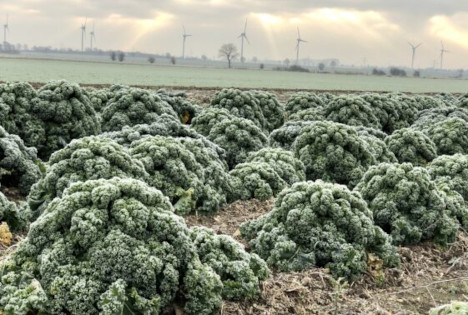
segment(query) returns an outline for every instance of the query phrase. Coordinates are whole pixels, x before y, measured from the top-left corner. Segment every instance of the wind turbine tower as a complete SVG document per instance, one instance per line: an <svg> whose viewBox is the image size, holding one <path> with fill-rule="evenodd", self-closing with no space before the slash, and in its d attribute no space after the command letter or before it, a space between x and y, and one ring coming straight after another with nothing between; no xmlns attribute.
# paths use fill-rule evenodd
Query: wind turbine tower
<svg viewBox="0 0 468 315"><path fill-rule="evenodd" d="M247 19L246 19L244 27L244 31L237 37L240 38L241 38L241 61L243 64L245 60L244 57L243 53L244 47L244 38L250 45L250 43L246 35Z"/></svg>
<svg viewBox="0 0 468 315"><path fill-rule="evenodd" d="M94 25L94 21L93 20L93 24L92 31L90 33L90 50L93 51L93 42L94 42L96 38L95 37Z"/></svg>
<svg viewBox="0 0 468 315"><path fill-rule="evenodd" d="M449 53L449 51L444 48L444 45L442 41L441 42L440 59L440 69L443 69L443 61L444 53Z"/></svg>
<svg viewBox="0 0 468 315"><path fill-rule="evenodd" d="M183 24L183 46L182 55L182 59L185 59L185 47L186 39L187 37L191 37L192 36L191 34L187 34L185 28Z"/></svg>
<svg viewBox="0 0 468 315"><path fill-rule="evenodd" d="M82 24L81 29L82 33L81 44L81 51L84 52L84 42L86 34L86 28L87 18L86 16L85 22L86 23Z"/></svg>
<svg viewBox="0 0 468 315"><path fill-rule="evenodd" d="M420 43L416 45L413 44L409 42L407 43L411 46L412 50L412 51L411 68L414 69L414 64L416 49L423 43Z"/></svg>
<svg viewBox="0 0 468 315"><path fill-rule="evenodd" d="M297 41L296 49L297 53L296 58L296 65L298 64L299 58L300 44L301 42L305 42L305 43L308 41L303 40L300 35L299 27L297 27L298 36Z"/></svg>
<svg viewBox="0 0 468 315"><path fill-rule="evenodd" d="M4 39L3 41L5 46L7 42L7 36L6 38L7 30L9 33L9 26L8 17L8 13L6 16L6 22L3 26L4 30Z"/></svg>

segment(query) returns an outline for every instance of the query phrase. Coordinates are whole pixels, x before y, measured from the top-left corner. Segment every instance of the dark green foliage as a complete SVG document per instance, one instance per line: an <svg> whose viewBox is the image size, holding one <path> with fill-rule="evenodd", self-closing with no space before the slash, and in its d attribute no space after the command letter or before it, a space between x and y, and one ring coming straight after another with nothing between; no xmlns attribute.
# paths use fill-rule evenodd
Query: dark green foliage
<svg viewBox="0 0 468 315"><path fill-rule="evenodd" d="M199 113L193 120L191 126L194 130L203 135L208 136L212 128L223 120L228 119L232 119L236 117L229 112L229 111L225 109L212 107L208 107Z"/></svg>
<svg viewBox="0 0 468 315"><path fill-rule="evenodd" d="M328 120L345 124L355 126L363 126L379 129L383 128L379 120L370 104L361 97L350 95L345 96L338 96L325 107L324 114L325 118Z"/></svg>
<svg viewBox="0 0 468 315"><path fill-rule="evenodd" d="M207 138L222 148L226 151L226 159L228 164L231 169L237 164L245 162L249 153L260 150L266 145L268 140L265 134L254 123L249 120L241 118L235 118L223 120L212 128Z"/></svg>
<svg viewBox="0 0 468 315"><path fill-rule="evenodd" d="M445 181L449 183L451 188L461 194L464 199L468 202L468 155L462 154L456 154L454 155L443 155L436 158L428 165L428 171L432 178L432 179Z"/></svg>
<svg viewBox="0 0 468 315"><path fill-rule="evenodd" d="M404 128L396 131L385 139L385 143L386 143L391 152L393 152L400 163L408 162L416 166L424 166L435 158L437 157L436 148L435 144L423 132L410 128Z"/></svg>
<svg viewBox="0 0 468 315"><path fill-rule="evenodd" d="M292 114L288 117L288 121L320 121L325 120L324 113L324 108L322 107L314 107L302 110L301 110Z"/></svg>
<svg viewBox="0 0 468 315"><path fill-rule="evenodd" d="M400 245L409 244L414 244L424 241L433 241L443 245L453 241L459 226L458 222L451 214L454 210L449 208L444 200L444 194L438 190L426 169L421 167L414 167L409 163L398 164L382 163L369 169L355 189L367 202L374 215L375 223L392 236L394 244Z"/></svg>
<svg viewBox="0 0 468 315"><path fill-rule="evenodd" d="M269 92L257 91L251 91L254 97L258 100L260 108L263 114L265 121L264 125L264 129L269 132L275 129L280 127L284 122L284 108L279 102L274 94Z"/></svg>
<svg viewBox="0 0 468 315"><path fill-rule="evenodd" d="M0 190L0 223L5 222L7 223L11 231L17 231L21 230L25 228L27 224L27 218L24 212L24 206L17 207L14 203L9 201ZM1 301L1 295L0 298Z"/></svg>
<svg viewBox="0 0 468 315"><path fill-rule="evenodd" d="M391 133L395 130L407 126L408 124L402 114L403 107L398 102L387 95L374 93L368 93L361 96L360 97L369 103L375 114L381 126L381 130L387 133Z"/></svg>
<svg viewBox="0 0 468 315"><path fill-rule="evenodd" d="M19 136L7 133L0 124L0 184L10 187L19 188L21 193L24 195L28 194L32 185L40 179L42 163L37 157L37 152L35 148L30 148L25 146L23 141Z"/></svg>
<svg viewBox="0 0 468 315"><path fill-rule="evenodd" d="M437 154L442 155L446 154L449 155L459 153L468 153L468 122L460 118L447 118L442 120L421 129L434 143L437 149Z"/></svg>
<svg viewBox="0 0 468 315"><path fill-rule="evenodd" d="M0 308L8 313L21 314L36 313L49 314L160 314L175 303L183 307L186 314L216 314L220 309L223 286L218 275L207 265L200 262L196 249L183 219L173 213L173 209L167 198L159 191L138 180L116 178L108 180L96 180L77 183L66 189L61 198L56 198L32 225L26 238L22 241L10 260L1 265L0 296Z"/></svg>
<svg viewBox="0 0 468 315"><path fill-rule="evenodd" d="M178 118L177 114L168 103L164 101L154 92L137 88L123 88L116 90L113 98L109 100L108 104L102 112L102 131L119 131L125 126L133 126L139 124L150 124L163 114L167 114Z"/></svg>
<svg viewBox="0 0 468 315"><path fill-rule="evenodd" d="M35 144L27 143L27 145L35 146L38 150L38 156L43 159L48 159L52 153L66 146L71 140L100 133L100 125L95 111L85 92L81 88L78 84L62 81L51 81L39 89L37 97L32 100L30 111L32 115L41 121L44 132L43 136Z"/></svg>
<svg viewBox="0 0 468 315"><path fill-rule="evenodd" d="M202 142L192 142L188 139L181 141L176 138L157 136L146 138L133 142L130 150L133 157L143 163L149 175L148 183L162 191L165 195L169 197L177 213L184 215L196 210L203 212L214 212L226 202L226 194L230 192L229 180L225 166L214 151L210 151L209 147L205 147Z"/></svg>
<svg viewBox="0 0 468 315"><path fill-rule="evenodd" d="M393 93L385 95L390 99L396 102L397 118L396 118L392 128L388 132L390 133L398 129L409 127L415 120L420 109L414 98L408 96L404 94Z"/></svg>
<svg viewBox="0 0 468 315"><path fill-rule="evenodd" d="M224 299L236 300L256 297L260 292L259 284L269 276L269 271L265 262L258 255L247 253L242 245L235 241L232 237L225 235L216 235L211 230L201 227L194 227L190 233L198 254L202 263L206 264L212 268L220 277L223 284L223 288L222 295Z"/></svg>
<svg viewBox="0 0 468 315"><path fill-rule="evenodd" d="M453 94L449 93L440 93L434 96L435 97L442 101L447 107L456 106L458 100L457 99Z"/></svg>
<svg viewBox="0 0 468 315"><path fill-rule="evenodd" d="M386 134L380 131L375 129L359 126L355 128L359 136L364 142L368 144L368 148L376 160L377 163L388 162L397 162L397 159L392 151L390 151L388 147L384 141Z"/></svg>
<svg viewBox="0 0 468 315"><path fill-rule="evenodd" d="M222 108L228 110L233 115L237 117L247 119L253 122L258 127L263 130L263 129L268 130L267 123L258 99L254 95L254 94L248 91L243 91L236 89L228 88L230 89L223 89L215 94L215 95L211 102L211 106L215 108Z"/></svg>
<svg viewBox="0 0 468 315"><path fill-rule="evenodd" d="M232 195L231 200L247 200L255 198L255 199L266 200L273 196L276 196L281 190L287 186L287 184L278 174L270 164L263 162L248 162L236 165L236 167L230 171L230 175L232 183Z"/></svg>
<svg viewBox="0 0 468 315"><path fill-rule="evenodd" d="M281 148L287 150L291 150L293 144L303 128L312 124L312 121L288 121L282 126L278 129L274 130L269 136L269 146L276 148Z"/></svg>
<svg viewBox="0 0 468 315"><path fill-rule="evenodd" d="M202 112L202 107L189 101L185 92L180 92L172 93L162 89L157 91L157 93L161 98L161 99L169 104L177 114L181 123L186 124L191 124L193 118L197 116L199 112Z"/></svg>
<svg viewBox="0 0 468 315"><path fill-rule="evenodd" d="M306 170L306 178L309 180L321 179L325 181L353 186L359 181L366 170L372 165L376 163L376 160L368 146L353 127L338 123L327 121L322 122L315 122L303 128L293 145L295 156L304 163Z"/></svg>
<svg viewBox="0 0 468 315"><path fill-rule="evenodd" d="M273 211L257 219L241 225L241 232L243 236L250 240L250 247L271 266L281 271L295 271L304 270L315 266L328 267L335 277L345 277L349 279L355 279L365 272L367 267L367 253L377 254L383 261L386 266L393 266L398 263L398 259L389 237L378 227L374 225L371 212L359 194L348 190L345 186L319 181L313 182L300 182L281 192L275 201Z"/></svg>
<svg viewBox="0 0 468 315"><path fill-rule="evenodd" d="M125 148L109 139L102 138L98 136L92 136L74 140L64 148L52 154L48 164L49 166L43 178L32 187L28 200L32 215L33 220L38 217L55 197L60 197L65 189L75 182L97 179L109 179L113 177L124 177L137 178L143 180L148 176L141 162L132 158Z"/></svg>
<svg viewBox="0 0 468 315"><path fill-rule="evenodd" d="M7 82L9 83L0 84L0 125L2 125L8 133L15 134L21 137L27 146L33 146L37 144L40 139L44 137L44 130L40 121L31 115L31 100L37 96L37 93L29 83L23 82Z"/></svg>
<svg viewBox="0 0 468 315"><path fill-rule="evenodd" d="M114 89L110 88L98 88L100 89L91 88L86 91L92 105L96 112L99 113L106 107L109 101L114 95L115 94L111 91Z"/></svg>
<svg viewBox="0 0 468 315"><path fill-rule="evenodd" d="M256 152L252 152L248 157L247 162L264 162L270 165L279 176L283 180L289 185L292 185L293 183L305 180L305 169L304 165L300 160L296 159L291 151L284 150L279 148L273 148L267 147Z"/></svg>
<svg viewBox="0 0 468 315"><path fill-rule="evenodd" d="M425 110L419 112L415 121L412 125L412 127L420 129L425 129L436 123L441 121L447 118L459 118L467 122L468 122L468 108L446 107L448 108L437 108Z"/></svg>
<svg viewBox="0 0 468 315"><path fill-rule="evenodd" d="M468 93L459 97L455 103L455 106L462 108L467 108L468 110Z"/></svg>
<svg viewBox="0 0 468 315"><path fill-rule="evenodd" d="M324 99L321 96L314 93L304 92L299 92L292 95L288 100L285 106L285 113L289 120L290 116L300 111L310 109L323 107L324 103Z"/></svg>

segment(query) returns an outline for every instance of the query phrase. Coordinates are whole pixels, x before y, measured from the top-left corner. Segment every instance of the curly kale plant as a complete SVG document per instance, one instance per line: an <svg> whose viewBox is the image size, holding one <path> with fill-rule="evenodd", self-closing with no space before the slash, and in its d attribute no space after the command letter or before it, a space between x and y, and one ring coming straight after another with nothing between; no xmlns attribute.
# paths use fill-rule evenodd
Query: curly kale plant
<svg viewBox="0 0 468 315"><path fill-rule="evenodd" d="M102 88L98 89L92 88L86 91L92 105L96 112L99 113L106 107L109 101L114 95L114 94L111 89L107 88Z"/></svg>
<svg viewBox="0 0 468 315"><path fill-rule="evenodd" d="M230 172L232 183L232 190L233 192L231 200L248 200L254 198L264 200L276 195L284 188L288 185L269 164L264 162L248 162L239 164L232 170Z"/></svg>
<svg viewBox="0 0 468 315"><path fill-rule="evenodd" d="M434 124L444 120L447 118L459 118L467 122L468 122L468 109L464 108L452 107L447 107L445 108L437 108L424 110L419 112L415 121L413 122L412 127L420 129L425 129L429 127Z"/></svg>
<svg viewBox="0 0 468 315"><path fill-rule="evenodd" d="M173 93L167 91L163 89L157 91L157 93L161 98L161 99L169 104L177 114L181 123L186 124L191 124L192 119L198 115L198 113L202 111L202 107L193 103L187 99L187 96L185 92L181 92Z"/></svg>
<svg viewBox="0 0 468 315"><path fill-rule="evenodd" d="M324 108L322 107L312 107L314 108L310 108L298 111L288 117L288 121L320 121L325 120L324 113Z"/></svg>
<svg viewBox="0 0 468 315"><path fill-rule="evenodd" d="M247 119L253 122L258 128L267 130L267 122L263 113L259 100L254 95L254 94L248 91L243 91L236 89L228 88L230 89L223 89L215 94L215 95L211 102L211 106L217 108L222 108L228 110L233 115L237 117Z"/></svg>
<svg viewBox="0 0 468 315"><path fill-rule="evenodd" d="M318 95L314 93L304 92L298 92L289 97L288 101L285 105L285 113L288 118L292 115L299 112L299 111L316 108L321 108L325 105L323 98Z"/></svg>
<svg viewBox="0 0 468 315"><path fill-rule="evenodd" d="M32 185L40 179L42 163L37 157L37 152L35 148L26 147L19 136L7 133L0 124L0 183L4 186L19 188L21 193L24 195L28 194Z"/></svg>
<svg viewBox="0 0 468 315"><path fill-rule="evenodd" d="M315 122L308 126L302 129L293 146L295 157L304 163L306 171L306 179L311 180L320 179L331 182L353 186L358 182L364 173L371 165L376 164L376 160L365 141L361 138L353 127L338 123L326 121L324 122Z"/></svg>
<svg viewBox="0 0 468 315"><path fill-rule="evenodd" d="M178 118L177 114L168 103L164 101L154 92L137 88L123 88L116 91L114 97L110 99L107 105L102 112L102 131L119 131L125 126L131 126L139 124L150 124L163 114L167 114Z"/></svg>
<svg viewBox="0 0 468 315"><path fill-rule="evenodd" d="M29 83L23 82L7 82L9 83L0 84L0 123L8 133L19 135L28 146L33 146L40 142L40 139L44 137L44 129L40 120L31 115L31 100L37 96L37 92Z"/></svg>
<svg viewBox="0 0 468 315"><path fill-rule="evenodd" d="M386 144L383 139L385 139L381 135L385 135L385 133L379 131L371 128L362 127L362 126L355 127L355 128L360 138L368 144L368 148L378 163L385 162L398 162L393 152L389 150L388 146Z"/></svg>
<svg viewBox="0 0 468 315"><path fill-rule="evenodd" d="M364 126L379 129L382 127L378 118L374 110L368 102L357 96L338 96L326 106L324 110L324 115L326 119L332 121L354 126Z"/></svg>
<svg viewBox="0 0 468 315"><path fill-rule="evenodd" d="M229 112L229 111L225 109L212 107L208 107L199 113L192 121L191 127L196 131L204 136L208 136L212 128L223 120L228 119L230 120L236 117Z"/></svg>
<svg viewBox="0 0 468 315"><path fill-rule="evenodd" d="M438 156L446 154L449 155L459 153L468 153L468 122L459 118L447 118L438 122L423 128L422 131L432 140L436 147Z"/></svg>
<svg viewBox="0 0 468 315"><path fill-rule="evenodd" d="M75 182L96 179L108 179L114 177L123 177L138 178L144 180L148 175L145 171L142 163L132 158L130 154L120 145L111 140L96 136L92 136L74 140L63 149L56 152L52 155L49 161L49 166L43 178L32 187L28 200L32 215L32 219L37 218L55 197L60 197L65 189Z"/></svg>
<svg viewBox="0 0 468 315"><path fill-rule="evenodd" d="M392 236L394 244L413 244L425 241L433 241L444 245L454 240L459 224L452 214L456 210L448 208L444 200L444 194L438 190L436 184L431 179L426 169L421 167L415 167L409 163L397 164L383 163L369 168L355 189L367 202L374 215L375 223Z"/></svg>
<svg viewBox="0 0 468 315"><path fill-rule="evenodd" d="M283 107L279 102L274 94L272 93L260 91L252 91L253 96L258 100L262 112L265 119L265 123L264 128L269 132L279 127L283 124L284 120L284 111Z"/></svg>
<svg viewBox="0 0 468 315"><path fill-rule="evenodd" d="M249 153L260 150L266 145L268 140L265 134L254 123L249 120L241 118L235 118L223 120L212 128L207 138L218 145L226 151L226 159L228 164L231 169L237 164L245 162Z"/></svg>
<svg viewBox="0 0 468 315"><path fill-rule="evenodd" d="M169 197L178 214L187 214L198 209L203 212L213 211L225 203L226 193L223 188L229 187L228 179L224 166L214 152L207 154L208 148L203 148L203 143L198 143L199 152L195 151L197 144L192 144L192 149L198 156L188 149L188 141L182 142L175 138L155 136L146 138L133 142L130 151L133 157L143 163L149 175L148 183L162 191L165 195Z"/></svg>
<svg viewBox="0 0 468 315"><path fill-rule="evenodd" d="M240 229L243 236L250 240L250 247L271 266L281 271L304 270L314 266L328 267L334 276L354 279L367 270L367 254L371 253L379 256L386 266L393 266L399 262L389 236L373 223L372 214L365 202L358 193L352 192L344 186L336 184L326 183L319 180L315 182L300 182L281 192L275 201L273 211L257 219L243 224Z"/></svg>
<svg viewBox="0 0 468 315"><path fill-rule="evenodd" d="M393 99L387 95L380 94L374 93L368 93L360 96L362 99L369 103L371 107L374 111L383 131L387 133L391 133L395 130L404 127L408 125L408 122L405 121L401 106L399 106L398 102Z"/></svg>
<svg viewBox="0 0 468 315"><path fill-rule="evenodd" d="M114 178L109 180L94 180L77 183L66 189L62 197L54 199L39 218L31 226L27 236L9 261L4 262L1 268L0 293L0 309L9 314L45 313L50 314L161 314L178 303L186 314L215 314L220 310L223 288L221 280L212 268L200 261L189 230L182 218L174 214L169 200L159 191L138 180Z"/></svg>
<svg viewBox="0 0 468 315"><path fill-rule="evenodd" d="M268 147L263 149L256 152L252 152L248 157L247 162L264 162L270 165L279 176L283 180L289 185L292 185L293 183L305 180L305 169L304 165L301 161L294 157L293 153L289 151L278 148L272 148Z"/></svg>
<svg viewBox="0 0 468 315"><path fill-rule="evenodd" d="M203 227L196 227L192 229L190 234L202 263L206 264L212 268L220 277L223 284L222 296L226 299L235 300L246 298L254 298L260 293L259 286L260 281L265 280L269 275L269 271L265 262L258 255L247 253L242 245L235 241L232 237L225 235L216 235L210 230Z"/></svg>
<svg viewBox="0 0 468 315"><path fill-rule="evenodd" d="M461 194L464 199L468 202L468 188L467 184L468 180L468 155L460 154L456 154L454 155L443 155L436 158L428 165L428 171L432 178L437 181L441 180L445 182L448 182L451 188Z"/></svg>
<svg viewBox="0 0 468 315"><path fill-rule="evenodd" d="M27 224L27 217L25 214L25 209L21 207L17 207L12 201L11 203L1 191L0 193L0 223L5 222L7 223L10 230L13 231L17 231L21 230L25 228ZM1 296L0 299L1 301Z"/></svg>
<svg viewBox="0 0 468 315"><path fill-rule="evenodd" d="M312 121L288 121L281 127L273 131L269 136L269 146L276 148L282 148L286 150L290 150L294 142L300 133L301 133L302 129L312 124Z"/></svg>
<svg viewBox="0 0 468 315"><path fill-rule="evenodd" d="M416 166L424 166L437 157L436 148L435 144L423 132L410 128L403 128L396 131L385 139L385 143L386 143L391 152L393 152L400 163L408 162Z"/></svg>
<svg viewBox="0 0 468 315"><path fill-rule="evenodd" d="M31 114L41 121L45 132L43 137L35 144L26 143L32 145L38 149L38 155L43 159L48 159L52 153L62 148L72 140L86 136L100 134L100 125L95 111L86 94L79 85L62 80L63 81L51 81L39 89L37 97L31 101Z"/></svg>
<svg viewBox="0 0 468 315"><path fill-rule="evenodd" d="M467 108L468 110L468 93L459 97L455 102L455 106L462 108Z"/></svg>

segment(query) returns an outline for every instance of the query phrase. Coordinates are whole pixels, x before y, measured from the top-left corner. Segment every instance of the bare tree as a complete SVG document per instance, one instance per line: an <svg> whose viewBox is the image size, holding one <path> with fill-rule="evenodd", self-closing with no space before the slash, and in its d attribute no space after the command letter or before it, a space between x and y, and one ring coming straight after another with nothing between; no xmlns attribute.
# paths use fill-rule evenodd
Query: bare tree
<svg viewBox="0 0 468 315"><path fill-rule="evenodd" d="M228 44L223 44L219 50L219 55L220 57L224 57L227 59L229 68L231 68L231 61L235 59L235 58L239 56L237 49L237 48L234 44L230 43Z"/></svg>
<svg viewBox="0 0 468 315"><path fill-rule="evenodd" d="M119 61L119 62L123 62L125 58L125 53L120 51L117 56L117 57Z"/></svg>

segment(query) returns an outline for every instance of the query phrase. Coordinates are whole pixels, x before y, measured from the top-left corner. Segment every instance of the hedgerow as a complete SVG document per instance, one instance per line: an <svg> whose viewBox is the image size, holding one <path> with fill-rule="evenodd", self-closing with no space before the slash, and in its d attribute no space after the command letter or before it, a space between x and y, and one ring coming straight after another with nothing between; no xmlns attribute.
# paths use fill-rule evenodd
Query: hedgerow
<svg viewBox="0 0 468 315"><path fill-rule="evenodd" d="M39 89L36 97L32 99L30 111L33 116L41 121L41 126L44 130L44 132L35 144L27 143L27 145L31 145L36 147L38 151L38 156L43 159L48 159L52 153L66 146L71 140L100 133L100 124L95 111L85 92L81 88L78 84L62 81L51 81Z"/></svg>
<svg viewBox="0 0 468 315"><path fill-rule="evenodd" d="M131 126L139 124L150 124L163 114L167 114L172 116L178 118L177 114L169 104L161 99L162 98L155 93L150 91L137 88L123 88L116 91L114 97L110 99L107 105L102 112L102 131L116 131L120 130L125 126Z"/></svg>
<svg viewBox="0 0 468 315"><path fill-rule="evenodd" d="M393 266L398 263L398 259L389 237L378 227L373 223L372 214L359 194L349 190L345 186L323 182L319 180L315 182L300 182L281 192L275 201L273 211L257 219L241 224L241 235L249 240L252 251L264 259L271 266L281 271L294 271L304 270L314 266L327 267L335 277L345 277L349 279L355 279L367 270L367 253L377 254L386 266Z"/></svg>
<svg viewBox="0 0 468 315"><path fill-rule="evenodd" d="M372 165L376 163L376 159L364 141L353 127L338 123L327 121L322 122L315 122L303 128L294 143L293 148L295 156L304 163L306 172L306 178L309 180L321 179L326 181L353 186L359 181L366 170Z"/></svg>
<svg viewBox="0 0 468 315"><path fill-rule="evenodd" d="M228 164L231 169L237 164L245 162L250 152L258 151L267 145L268 140L265 134L252 121L241 118L225 119L215 125L211 130L207 138L222 148L226 151L226 159Z"/></svg>
<svg viewBox="0 0 468 315"><path fill-rule="evenodd" d="M367 202L374 215L375 223L392 236L394 244L414 244L424 241L433 241L444 245L454 240L459 225L457 221L452 215L453 209L449 209L444 201L444 196L437 188L426 169L421 167L415 167L409 163L397 164L383 163L369 168L355 189Z"/></svg>
<svg viewBox="0 0 468 315"><path fill-rule="evenodd" d="M221 308L223 285L218 275L207 265L202 263L183 219L173 213L173 209L167 198L159 191L138 180L115 178L108 180L95 180L77 183L66 189L61 198L56 198L31 226L27 236L20 244L10 260L3 262L0 284L0 309L7 313L21 314L36 313L59 314L159 314L170 310L176 304L180 305L186 314L216 314Z"/></svg>
<svg viewBox="0 0 468 315"><path fill-rule="evenodd" d="M144 180L148 175L145 171L142 163L135 159L120 145L111 140L96 136L92 136L74 140L64 148L52 154L48 164L48 169L44 175L32 188L28 198L28 202L33 220L38 217L55 197L61 197L64 190L72 184L76 182L97 179L109 179L116 176L123 178L127 177L138 178Z"/></svg>
<svg viewBox="0 0 468 315"><path fill-rule="evenodd" d="M230 171L230 175L232 183L232 195L231 200L248 200L254 198L261 200L265 200L278 194L281 190L287 186L287 184L278 174L270 164L263 162L247 162L236 165L235 168Z"/></svg>
<svg viewBox="0 0 468 315"><path fill-rule="evenodd" d="M18 188L23 195L27 195L29 192L32 185L40 179L41 175L41 168L44 168L41 161L37 158L37 152L35 148L26 147L23 141L19 136L7 133L0 124L0 185Z"/></svg>
<svg viewBox="0 0 468 315"><path fill-rule="evenodd" d="M396 131L385 139L385 142L392 153L393 152L400 163L408 162L416 166L424 166L437 157L436 147L432 140L422 132L411 128L404 128Z"/></svg>

